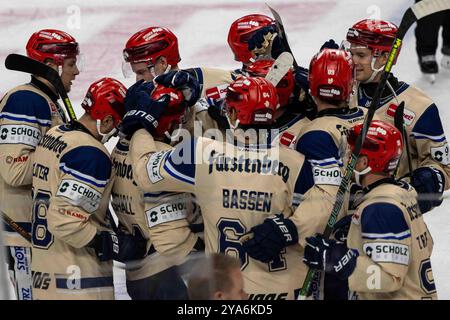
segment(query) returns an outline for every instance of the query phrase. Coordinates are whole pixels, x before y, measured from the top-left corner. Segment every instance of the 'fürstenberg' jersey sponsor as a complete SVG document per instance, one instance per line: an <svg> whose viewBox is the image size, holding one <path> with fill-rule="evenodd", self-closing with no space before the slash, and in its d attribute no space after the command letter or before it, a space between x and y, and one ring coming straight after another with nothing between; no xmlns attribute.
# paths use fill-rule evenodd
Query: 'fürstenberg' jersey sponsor
<svg viewBox="0 0 450 320"><path fill-rule="evenodd" d="M364 196L361 203L353 215L347 240L348 246L359 251L359 255L356 268L349 279L349 288L357 293L359 299L409 299L437 299L430 258L432 253L433 241L418 207L416 198L417 194L414 189L405 183L397 184L390 181L373 186Z"/></svg>
<svg viewBox="0 0 450 320"><path fill-rule="evenodd" d="M33 77L32 83L19 86L9 91L0 102L0 209L27 231L31 232L31 217L30 212L32 204L31 191L34 151L42 137L50 127L61 124L65 121L58 112L57 97L46 86ZM11 246L31 246L27 241L5 224L5 232L4 236L5 244Z"/></svg>
<svg viewBox="0 0 450 320"><path fill-rule="evenodd" d="M201 138L185 141L172 150L155 153L144 146L152 145L152 137L144 130L139 130L134 135L130 145L133 167L140 172L147 172L136 177L136 181L142 190L182 192L194 193L200 206L205 226L206 252L222 252L236 255L240 259L245 280L245 290L254 296L294 298L294 291L300 287L299 279L303 278L306 271L299 258L301 253L298 245L291 246L281 253L279 258L269 263L263 263L252 259L244 251L238 239L256 225L260 224L269 216L282 212L287 217L291 217L299 198L310 189L313 183L311 167L298 152L280 146L278 159L264 160L264 154L273 149L264 145L259 148L242 148L205 138ZM185 161L179 161L183 156Z"/></svg>
<svg viewBox="0 0 450 320"><path fill-rule="evenodd" d="M49 278L47 287L34 286L33 296L38 299L112 299L114 294L112 278L112 261L100 262L93 248L85 247L93 238L97 231L109 230L109 222L106 215L113 180L112 171L112 163L105 147L87 132L67 126L59 126L48 131L37 146L33 166L33 190L34 200L33 209L32 238L33 250L32 269L34 274L47 274Z"/></svg>

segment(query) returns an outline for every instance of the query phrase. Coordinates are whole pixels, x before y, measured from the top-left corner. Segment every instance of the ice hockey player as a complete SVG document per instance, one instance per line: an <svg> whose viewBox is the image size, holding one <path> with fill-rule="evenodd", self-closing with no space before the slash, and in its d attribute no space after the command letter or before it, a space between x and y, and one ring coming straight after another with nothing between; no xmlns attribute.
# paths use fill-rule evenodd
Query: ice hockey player
<svg viewBox="0 0 450 320"><path fill-rule="evenodd" d="M406 126L406 140L410 147L413 172L409 172L407 152L404 152L400 161L397 177L402 177L411 173L411 183L419 195L419 205L422 213L426 213L436 206L441 204L443 191L449 189L450 183L449 151L448 146L437 107L429 97L419 89L399 80L391 74L388 79L388 83L382 94L381 101L377 107L376 114L381 120L394 124L394 116L397 105L401 102L405 101L404 122ZM347 36L356 71L356 79L359 83L357 93L351 103L352 106L368 107L371 102L376 88L379 81L397 30L395 25L387 21L367 19L356 23L348 31Z"/></svg>
<svg viewBox="0 0 450 320"><path fill-rule="evenodd" d="M136 81L143 79L147 81L153 80L157 76L163 75L171 71L176 71L180 70L178 63L181 61L178 45L178 39L168 28L154 26L143 29L137 32L129 38L123 51L125 62L123 65L124 75L130 75L129 67L136 74ZM232 80L231 75L231 71L212 68L198 68L183 69L186 71L199 82L200 88L201 96L205 97L207 88L222 88L227 86ZM188 113L185 126L192 131L194 120L201 121L203 131L212 128L218 128L217 124L207 113L209 105L202 98L194 107L192 112Z"/></svg>
<svg viewBox="0 0 450 320"><path fill-rule="evenodd" d="M32 173L32 165L34 157L35 149L41 138L52 126L63 124L66 120L64 113L57 101L58 96L52 84L40 77L32 75L30 82L11 89L0 102L0 210L27 231L31 233L31 215L32 199L31 195ZM31 36L26 46L26 50L28 57L46 64L59 71L65 89L69 93L73 81L79 73L77 65L77 56L79 52L78 44L72 36L60 30L45 29L36 32ZM30 243L24 239L9 226L5 225L4 241L8 249L10 275L15 287L17 298L21 300L32 300L32 292Z"/></svg>
<svg viewBox="0 0 450 320"><path fill-rule="evenodd" d="M289 218L293 214L295 200L312 186L313 182L311 167L298 152L283 147L273 146L257 142L258 135L265 129L269 129L278 103L276 88L265 79L259 77L253 78L241 77L231 84L227 91L226 104L232 128L237 127L234 131L236 140L229 143L201 137L180 143L174 149L156 153L152 151L153 140L150 133L154 132L153 123L145 120L151 117L140 117L141 125L148 130L139 130L133 135L130 146L133 167L137 173L136 182L144 192L167 191L189 192L194 194L201 208L205 227L206 252L220 252L237 256L240 260L245 282L245 289L250 295L250 299L294 299L294 290L299 289L298 280L304 269L299 261L299 247L297 243L298 234L294 225ZM249 256L240 243L241 238L249 232L253 226L263 224L271 231L258 238L270 250L257 257L265 262L257 261ZM123 127L127 130L129 121L134 128L137 119L131 115L124 118ZM143 110L137 103L136 110ZM152 116L157 119L157 115L153 111ZM252 129L246 133L241 129Z"/></svg>
<svg viewBox="0 0 450 320"><path fill-rule="evenodd" d="M301 128L296 146L296 150L303 154L311 166L311 173L314 179L314 186L300 199L296 214L291 218L298 230L300 244L304 246L306 237L311 236L324 229L333 206L342 175L343 167L343 148L345 144L345 135L352 124L363 121L365 113L362 108L349 108L348 104L352 90L354 79L354 67L350 55L342 50L324 49L312 58L309 69L309 79L310 93L318 107L317 118L308 123ZM313 299L322 299L321 281L316 278ZM261 245L259 249L255 246L254 251L265 250ZM345 215L345 209L339 215Z"/></svg>
<svg viewBox="0 0 450 320"><path fill-rule="evenodd" d="M273 19L265 15L259 14L251 14L242 17L236 20L231 24L228 35L228 43L234 55L235 60L242 63L242 67L241 70L245 70L248 65L255 61L255 55L249 50L248 45L249 40L256 32L264 27L269 26L276 27ZM264 58L272 58L270 55Z"/></svg>
<svg viewBox="0 0 450 320"><path fill-rule="evenodd" d="M102 78L91 85L82 104L85 113L79 120L67 125L58 126L49 130L39 143L36 149L33 164L32 255L33 299L114 299L112 260L126 260L128 252L120 251L122 244L126 244L126 238L116 235L111 228L107 212L113 179L112 164L108 151L103 144L114 133L124 114L124 98L127 90L119 81L109 78Z"/></svg>
<svg viewBox="0 0 450 320"><path fill-rule="evenodd" d="M326 239L320 235L308 238L303 261L311 268L322 270L341 279L348 279L350 290L356 291L358 299L386 299L390 300L421 299L437 299L436 288L433 277L430 259L433 246L433 240L424 221L417 202L417 195L413 187L403 181L397 182L394 178L393 174L402 153L403 141L401 134L394 126L386 122L374 120L370 126L355 168L355 179L364 189L364 197L353 215L346 244ZM356 137L362 133L362 123L350 129L347 141L352 149L355 145Z"/></svg>
<svg viewBox="0 0 450 320"><path fill-rule="evenodd" d="M119 226L125 234L134 235L136 240L135 248L143 242L138 239L144 239L147 256L134 256L131 262L127 264L126 273L127 292L133 300L164 300L187 299L187 288L180 276L183 272L185 266L176 267L182 264L190 252L204 249L203 240L195 233L191 231L191 223L195 222L195 214L199 214L199 207L193 204L192 195L185 193L163 192L153 193L149 192L143 193L136 184L129 151L129 140L123 136L119 141L112 153L112 158L116 175L112 193L112 206L120 222ZM153 133L154 142L150 145L154 152L170 149L171 133L182 124L187 107L183 94L177 90L159 85L155 88L153 82L145 83L139 81L128 90L127 95L132 97L136 92L141 91L138 103L157 110L162 105L164 112L158 120L158 126ZM134 102L126 98L126 107ZM166 96L169 102L165 102Z"/></svg>
<svg viewBox="0 0 450 320"><path fill-rule="evenodd" d="M297 104L292 103L295 88L295 82L292 70L289 70L276 86L279 102L279 106L275 112L273 121L271 125L272 130L278 130L273 132L277 134L271 138L273 143L280 143L291 148L295 148L300 131L310 120L302 114L297 111ZM265 77L273 65L274 60L270 59L258 59L247 66L244 74L255 77L256 76Z"/></svg>

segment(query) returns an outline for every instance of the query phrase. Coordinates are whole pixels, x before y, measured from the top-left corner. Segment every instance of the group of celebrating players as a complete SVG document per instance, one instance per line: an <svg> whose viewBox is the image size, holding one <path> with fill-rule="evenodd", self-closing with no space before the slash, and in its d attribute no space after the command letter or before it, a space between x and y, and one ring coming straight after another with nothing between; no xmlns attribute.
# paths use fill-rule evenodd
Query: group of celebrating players
<svg viewBox="0 0 450 320"><path fill-rule="evenodd" d="M354 169L354 183L347 194L331 239L321 236L330 216L348 157L355 146L398 28L390 21L366 19L353 24L341 46L329 39L312 59L308 69L299 66L291 67L276 84L266 78L277 58L287 50L273 19L257 13L238 18L229 29L228 42L236 61L242 62L242 69L181 68L177 37L167 27L148 27L132 35L124 47L123 74L135 73L136 83L127 89L119 80L104 77L91 84L81 105L85 112L76 122L67 120L52 82L33 74L30 82L7 91L0 104L0 210L31 234L31 244L5 223L4 240L8 250L10 275L19 299L114 299L113 260L125 263L127 292L132 299L189 299L181 270L192 268L190 257L198 252L227 254L239 260L244 282L221 298L265 300L298 298L308 267L319 270L308 293L311 299L437 299L430 258L434 242L421 215L442 203L442 193L450 187L449 150L436 104L423 92L390 74ZM79 72L76 62L80 47L72 36L60 30L44 29L33 34L26 45L27 56L58 70L67 93ZM394 126L395 110L404 102L403 127ZM111 155L103 144L118 133L119 139ZM204 135L194 135L199 125Z"/></svg>

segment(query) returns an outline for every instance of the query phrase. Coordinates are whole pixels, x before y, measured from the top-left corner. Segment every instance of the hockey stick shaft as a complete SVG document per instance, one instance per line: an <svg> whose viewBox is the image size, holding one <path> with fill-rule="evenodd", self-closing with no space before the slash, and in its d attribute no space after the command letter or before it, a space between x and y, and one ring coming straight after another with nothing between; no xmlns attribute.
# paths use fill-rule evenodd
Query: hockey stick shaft
<svg viewBox="0 0 450 320"><path fill-rule="evenodd" d="M403 100L398 106L396 110L395 111L394 118L394 122L395 126L401 133L404 141L406 154L407 154L408 167L409 171L409 175L412 182L412 160L406 129L404 121L404 106L405 104ZM394 176L397 176L400 165L400 161L399 160Z"/></svg>
<svg viewBox="0 0 450 320"><path fill-rule="evenodd" d="M76 121L76 115L73 108L69 98L59 75L58 72L49 66L38 61L22 55L16 54L9 54L5 61L5 65L7 69L12 70L19 71L32 74L43 78L50 82L57 92L61 98L69 116L70 122Z"/></svg>
<svg viewBox="0 0 450 320"><path fill-rule="evenodd" d="M19 225L7 215L3 212L1 212L1 217L3 221L7 224L15 231L19 234L26 240L31 243L31 237L30 233L29 233Z"/></svg>
<svg viewBox="0 0 450 320"><path fill-rule="evenodd" d="M290 47L286 34L284 27L284 25L281 19L281 17L276 10L271 7L266 3L267 8L268 7L272 14L275 20L276 25L280 34L280 37L284 47L293 57L293 65L296 70L298 66L298 65Z"/></svg>
<svg viewBox="0 0 450 320"><path fill-rule="evenodd" d="M380 82L378 84L364 121L362 131L357 139L349 161L345 170L344 176L339 187L334 205L323 234L323 238L327 239L331 234L338 215L341 210L344 203L345 194L352 177L354 169L369 127L374 115L382 93L386 85L387 80L398 55L403 39L407 32L414 22L428 15L444 10L450 9L450 0L424 0L407 9L403 16L394 41L389 54L388 59L383 71ZM302 287L299 297L300 300L305 300L316 271L313 269L309 268Z"/></svg>

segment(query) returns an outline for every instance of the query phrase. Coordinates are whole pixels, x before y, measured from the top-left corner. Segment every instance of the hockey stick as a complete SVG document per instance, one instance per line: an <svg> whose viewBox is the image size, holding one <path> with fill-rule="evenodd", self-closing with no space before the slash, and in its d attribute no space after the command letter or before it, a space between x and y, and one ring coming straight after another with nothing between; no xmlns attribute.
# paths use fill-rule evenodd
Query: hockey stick
<svg viewBox="0 0 450 320"><path fill-rule="evenodd" d="M19 234L26 240L31 243L31 237L30 233L29 233L19 225L7 215L3 212L1 212L1 216L2 220L6 223L15 231Z"/></svg>
<svg viewBox="0 0 450 320"><path fill-rule="evenodd" d="M288 42L283 23L281 19L281 17L276 10L271 7L266 3L267 8L268 7L272 14L275 20L275 23L278 29L280 38L282 42L284 47L293 57L293 64L294 68L298 68L298 65L294 56L293 55L292 51Z"/></svg>
<svg viewBox="0 0 450 320"><path fill-rule="evenodd" d="M286 74L292 66L294 61L295 61L291 53L289 52L283 52L274 62L271 68L267 74L266 74L265 78L275 86L279 85L278 84L281 80Z"/></svg>
<svg viewBox="0 0 450 320"><path fill-rule="evenodd" d="M374 115L382 93L385 87L388 77L396 59L403 39L409 29L417 20L434 13L444 10L450 9L450 0L424 0L415 4L406 10L403 16L394 41L390 51L388 59L383 71L380 82L378 84L364 121L362 131L357 139L336 196L336 200L322 236L327 240L331 234L338 215L344 203L344 197L353 174L354 169L369 127ZM309 291L312 280L317 270L309 268L299 295L299 300L305 300Z"/></svg>
<svg viewBox="0 0 450 320"><path fill-rule="evenodd" d="M71 122L76 121L76 116L72 106L58 72L49 66L38 61L22 55L16 54L9 54L5 61L5 67L10 70L19 71L32 74L43 78L50 82L60 96L67 111L69 115L69 121Z"/></svg>
<svg viewBox="0 0 450 320"><path fill-rule="evenodd" d="M400 131L403 137L405 148L407 155L409 174L412 183L412 171L413 173L412 166L412 159L410 151L409 143L408 142L406 128L404 122L404 106L405 104L403 100L398 106L396 110L395 109L394 120L394 124L396 128ZM397 175L400 163L401 162L399 162L395 171L395 176Z"/></svg>

